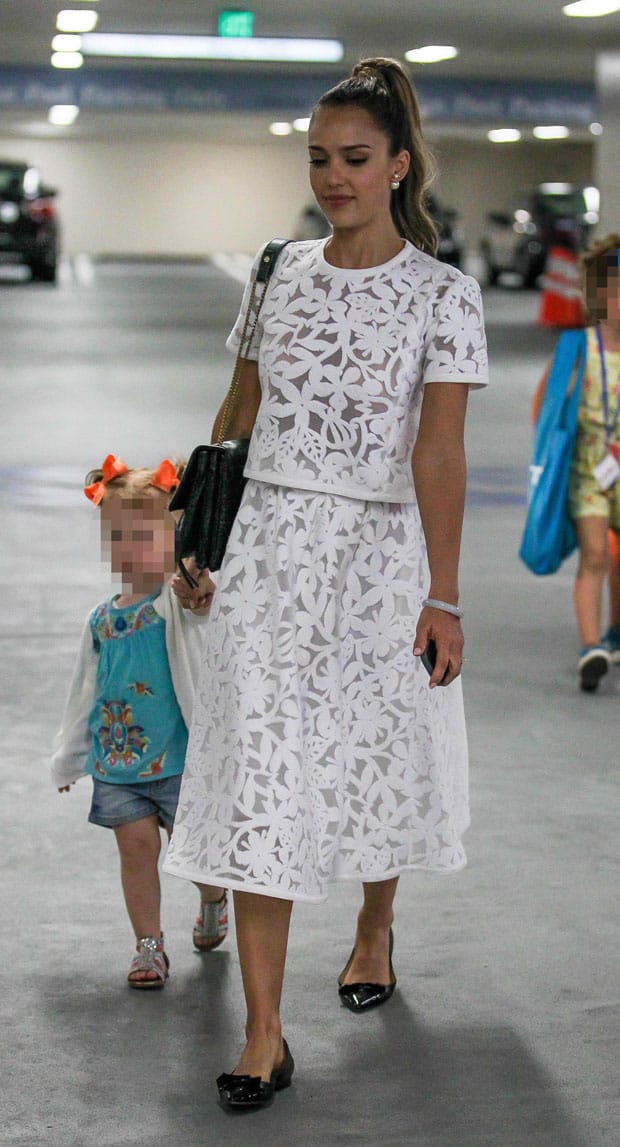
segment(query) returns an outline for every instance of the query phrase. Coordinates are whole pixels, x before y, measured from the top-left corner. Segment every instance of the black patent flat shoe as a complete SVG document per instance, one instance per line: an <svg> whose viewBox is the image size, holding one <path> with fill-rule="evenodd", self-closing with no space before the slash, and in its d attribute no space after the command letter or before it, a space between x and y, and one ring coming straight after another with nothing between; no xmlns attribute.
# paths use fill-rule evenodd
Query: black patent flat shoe
<svg viewBox="0 0 620 1147"><path fill-rule="evenodd" d="M252 1110L269 1106L273 1101L275 1092L291 1086L294 1069L294 1061L286 1040L284 1040L284 1059L282 1064L272 1072L269 1082L263 1081L260 1077L252 1077L248 1075L221 1074L216 1081L221 1105L227 1110Z"/></svg>
<svg viewBox="0 0 620 1147"><path fill-rule="evenodd" d="M389 955L390 983L386 985L371 983L361 983L343 984L343 980L353 960L355 953L355 947L338 981L338 990L342 1004L355 1013L365 1012L386 1002L392 997L397 982L392 965L393 941L393 933L390 927L389 940Z"/></svg>

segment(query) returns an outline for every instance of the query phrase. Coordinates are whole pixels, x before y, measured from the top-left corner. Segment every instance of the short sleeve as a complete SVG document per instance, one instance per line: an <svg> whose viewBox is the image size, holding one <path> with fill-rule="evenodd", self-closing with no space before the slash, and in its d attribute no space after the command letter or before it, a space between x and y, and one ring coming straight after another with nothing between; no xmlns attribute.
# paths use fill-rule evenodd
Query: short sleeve
<svg viewBox="0 0 620 1147"><path fill-rule="evenodd" d="M468 384L474 388L486 386L488 382L488 364L481 295L478 283L471 276L460 276L445 288L440 288L440 296L435 304L434 313L425 340L425 354L422 374L423 382L456 382Z"/></svg>
<svg viewBox="0 0 620 1147"><path fill-rule="evenodd" d="M239 350L245 322L246 314L248 310L253 284L264 248L260 249L254 260L251 271L245 286L240 310L231 332L226 342L226 348L236 355ZM249 347L243 357L253 361L257 361L262 334L262 327L259 319ZM254 316L250 314L248 330L251 329ZM260 293L257 293L254 310L256 310L256 305L260 300Z"/></svg>

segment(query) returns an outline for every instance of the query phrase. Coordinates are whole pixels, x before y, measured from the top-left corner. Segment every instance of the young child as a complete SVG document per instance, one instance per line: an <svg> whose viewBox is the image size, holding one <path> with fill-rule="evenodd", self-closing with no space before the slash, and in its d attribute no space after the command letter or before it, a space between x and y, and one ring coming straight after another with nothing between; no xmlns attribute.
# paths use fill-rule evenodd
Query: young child
<svg viewBox="0 0 620 1147"><path fill-rule="evenodd" d="M585 692L594 692L612 664L620 665L620 234L616 232L595 242L581 257L587 319L585 368L578 409L576 434L569 476L569 510L578 538L579 560L574 587L574 604L581 645L577 667L580 689ZM534 422L539 416L550 368L546 369L537 389L532 410ZM603 602L605 581L608 587L609 627L603 632Z"/></svg>
<svg viewBox="0 0 620 1147"><path fill-rule="evenodd" d="M95 607L87 620L52 763L52 776L60 792L67 792L79 776L92 775L94 789L89 821L114 829L120 855L122 888L138 946L127 976L131 988L155 990L164 986L169 966L160 925L160 888L158 868L161 825L170 836L176 810L201 651L201 620L208 612L215 587L210 580L193 609L183 609L169 587L175 571L175 522L167 507L171 490L178 484L182 468L165 459L156 470L128 468L124 462L109 454L100 470L89 473L84 493L100 510L103 548L122 591ZM225 890L200 884L201 906L192 937L198 951L210 951L223 941L227 932L227 900Z"/></svg>
<svg viewBox="0 0 620 1147"><path fill-rule="evenodd" d="M586 301L590 322L587 331L587 357L579 408L576 438L569 483L569 501L579 543L579 562L574 589L574 602L581 643L578 667L580 688L586 692L594 692L612 664L620 664L620 466L618 460L620 456L620 234L612 233L594 244L582 257ZM603 633L603 592L606 581L608 589L609 607L609 628Z"/></svg>

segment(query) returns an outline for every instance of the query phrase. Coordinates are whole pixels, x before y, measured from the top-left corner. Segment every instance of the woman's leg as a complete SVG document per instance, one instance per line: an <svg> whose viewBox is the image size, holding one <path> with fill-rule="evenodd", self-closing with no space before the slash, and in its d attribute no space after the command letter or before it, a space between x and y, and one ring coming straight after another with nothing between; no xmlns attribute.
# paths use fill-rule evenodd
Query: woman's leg
<svg viewBox="0 0 620 1147"><path fill-rule="evenodd" d="M602 600L604 583L609 569L608 530L608 522L606 518L594 516L576 518L575 522L579 544L580 556L574 591L574 601L577 620L582 645L591 645L600 643L602 631Z"/></svg>
<svg viewBox="0 0 620 1147"><path fill-rule="evenodd" d="M292 902L261 895L235 891L234 898L237 940L247 1011L246 1036L248 1041L233 1074L257 1075L267 1082L274 1068L281 1063L284 1055L280 1015L280 1007Z"/></svg>
<svg viewBox="0 0 620 1147"><path fill-rule="evenodd" d="M611 528L608 536L610 556L609 573L610 619L610 626L620 626L620 532Z"/></svg>
<svg viewBox="0 0 620 1147"><path fill-rule="evenodd" d="M386 985L390 984L389 949L389 930L393 921L393 903L398 884L398 877L383 881L363 884L364 901L358 917L354 956L343 980L343 984L364 983L373 983Z"/></svg>

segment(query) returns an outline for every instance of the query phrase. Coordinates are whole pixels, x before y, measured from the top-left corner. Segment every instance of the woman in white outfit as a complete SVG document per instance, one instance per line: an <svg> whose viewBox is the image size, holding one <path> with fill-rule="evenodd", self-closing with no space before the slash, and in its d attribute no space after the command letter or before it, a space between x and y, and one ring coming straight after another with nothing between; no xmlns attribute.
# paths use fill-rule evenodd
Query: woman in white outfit
<svg viewBox="0 0 620 1147"><path fill-rule="evenodd" d="M247 1041L234 1073L217 1080L224 1106L262 1106L291 1081L293 1063L281 1029L279 1010L291 909L295 900L322 902L333 880L360 881L364 889L353 952L339 980L341 1002L358 1012L389 1000L396 982L391 963L393 903L400 873L416 868L450 874L466 864L461 838L468 824L467 747L460 680L463 640L458 603L458 564L466 478L463 430L469 388L487 383L486 349L478 285L434 258L436 234L422 203L429 172L416 98L406 73L392 60L366 60L317 103L309 129L310 180L316 199L334 229L328 239L292 243L281 253L263 302L254 342L243 361L243 412L231 436L252 435L244 496L219 576L174 833L165 869L190 880L233 888L239 952L247 1007ZM431 678L419 657L433 639L438 654ZM237 350L249 289L228 345ZM178 588L186 604L196 604L202 592Z"/></svg>

